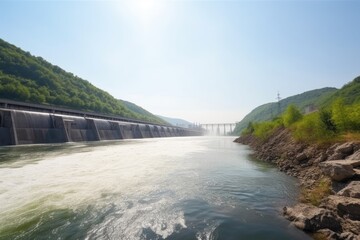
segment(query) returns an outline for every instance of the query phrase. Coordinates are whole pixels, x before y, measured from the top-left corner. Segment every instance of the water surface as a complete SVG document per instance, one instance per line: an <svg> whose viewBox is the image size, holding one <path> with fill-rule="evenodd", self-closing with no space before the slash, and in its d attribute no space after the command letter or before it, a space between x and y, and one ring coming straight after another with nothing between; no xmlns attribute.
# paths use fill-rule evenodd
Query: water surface
<svg viewBox="0 0 360 240"><path fill-rule="evenodd" d="M167 138L68 144L33 146L23 146L0 148L0 239L195 239L310 239L307 235L291 226L281 216L281 208L296 201L298 190L294 179L280 172L273 166L251 158L249 149L245 146L232 142L233 138L225 137L193 137L189 138Z"/></svg>

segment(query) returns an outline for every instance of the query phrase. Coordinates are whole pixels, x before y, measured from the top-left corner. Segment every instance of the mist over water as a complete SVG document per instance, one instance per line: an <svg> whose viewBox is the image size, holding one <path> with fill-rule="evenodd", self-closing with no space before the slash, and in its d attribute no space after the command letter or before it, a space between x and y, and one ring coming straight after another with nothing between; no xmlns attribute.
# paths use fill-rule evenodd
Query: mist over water
<svg viewBox="0 0 360 240"><path fill-rule="evenodd" d="M290 226L280 215L282 207L295 201L298 193L295 180L285 175L272 166L251 158L249 149L245 146L232 142L233 137L194 137L190 138L163 138L119 141L35 146L23 146L0 148L0 239L310 239L306 234Z"/></svg>

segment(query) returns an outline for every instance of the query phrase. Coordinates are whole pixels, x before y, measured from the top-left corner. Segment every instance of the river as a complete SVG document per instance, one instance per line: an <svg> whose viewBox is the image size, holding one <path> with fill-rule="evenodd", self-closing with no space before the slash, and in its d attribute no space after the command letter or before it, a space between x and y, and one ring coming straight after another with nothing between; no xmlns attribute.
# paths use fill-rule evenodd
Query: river
<svg viewBox="0 0 360 240"><path fill-rule="evenodd" d="M307 235L293 227L281 216L281 208L296 201L298 190L295 179L284 174L271 165L252 158L249 147L232 142L232 137L187 137L183 138L163 138L100 142L8 147L0 148L0 239L152 239L249 239L253 240L260 239L310 239Z"/></svg>

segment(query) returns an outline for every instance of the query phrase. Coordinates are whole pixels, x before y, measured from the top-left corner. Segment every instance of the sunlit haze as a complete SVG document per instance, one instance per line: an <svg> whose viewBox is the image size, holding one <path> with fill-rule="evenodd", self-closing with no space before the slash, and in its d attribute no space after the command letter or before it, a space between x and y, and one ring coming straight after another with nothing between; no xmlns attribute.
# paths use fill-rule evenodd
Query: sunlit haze
<svg viewBox="0 0 360 240"><path fill-rule="evenodd" d="M275 101L278 91L283 98L317 88L328 87L340 87L359 75L360 56L360 2L351 1L174 1L129 0L121 1L0 1L0 38L50 62L88 81L117 98L127 100L141 106L154 114L185 119L197 123L237 122L258 105Z"/></svg>

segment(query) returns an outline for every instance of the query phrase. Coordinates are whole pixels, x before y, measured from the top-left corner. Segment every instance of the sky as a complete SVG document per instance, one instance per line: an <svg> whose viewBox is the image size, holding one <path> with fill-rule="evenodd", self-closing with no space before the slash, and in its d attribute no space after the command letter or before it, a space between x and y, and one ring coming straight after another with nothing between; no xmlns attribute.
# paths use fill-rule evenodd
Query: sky
<svg viewBox="0 0 360 240"><path fill-rule="evenodd" d="M138 0L110 1L15 1L0 0L0 38L50 62L88 81L117 98L133 102L153 113L171 117L182 118L194 123L233 123L239 121L254 108L265 103L276 101L277 94L284 98L310 90L326 87L335 87L339 88L360 74L360 1L218 1L187 0L169 1Z"/></svg>

